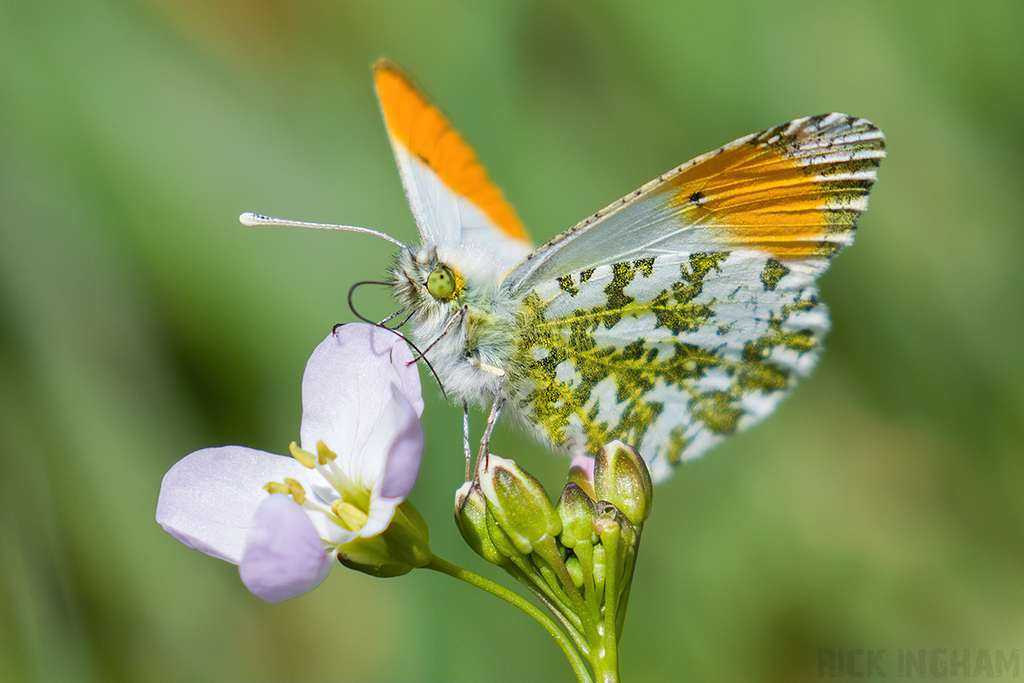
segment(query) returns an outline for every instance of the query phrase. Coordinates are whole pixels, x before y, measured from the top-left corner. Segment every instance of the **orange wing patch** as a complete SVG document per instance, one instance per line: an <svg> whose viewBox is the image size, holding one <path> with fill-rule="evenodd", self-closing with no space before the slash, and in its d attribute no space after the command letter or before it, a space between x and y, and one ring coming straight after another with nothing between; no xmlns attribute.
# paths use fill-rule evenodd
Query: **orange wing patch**
<svg viewBox="0 0 1024 683"><path fill-rule="evenodd" d="M409 151L437 173L438 177L454 192L464 196L476 204L493 222L512 238L528 242L527 233L515 212L488 176L473 150L439 110L427 97L396 65L382 58L374 65L376 89L386 124L391 135L403 144Z"/></svg>
<svg viewBox="0 0 1024 683"><path fill-rule="evenodd" d="M857 217L867 206L867 197L881 159L885 156L884 135L868 121L839 114L831 114L797 120L742 139L683 165L676 176L665 181L668 204L680 211L685 222L720 230L722 241L730 247L749 247L764 250L780 260L832 255L851 241Z"/></svg>

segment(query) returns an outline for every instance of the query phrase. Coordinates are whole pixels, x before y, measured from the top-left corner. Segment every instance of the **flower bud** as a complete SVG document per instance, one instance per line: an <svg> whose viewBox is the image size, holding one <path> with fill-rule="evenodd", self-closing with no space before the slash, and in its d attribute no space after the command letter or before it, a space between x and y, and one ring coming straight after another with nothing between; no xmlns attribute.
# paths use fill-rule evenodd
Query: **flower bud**
<svg viewBox="0 0 1024 683"><path fill-rule="evenodd" d="M508 534L504 531L496 520L489 508L486 515L486 526L489 537L497 553L503 557L507 558L513 564L521 568L521 563L527 558L513 543Z"/></svg>
<svg viewBox="0 0 1024 683"><path fill-rule="evenodd" d="M619 508L630 522L639 527L647 519L651 510L653 494L653 487L648 469L643 459L635 449L616 439L604 446L596 458L594 477L594 487L597 499L607 501Z"/></svg>
<svg viewBox="0 0 1024 683"><path fill-rule="evenodd" d="M562 521L561 544L570 549L582 542L592 544L597 541L594 526L594 521L597 515L597 508L595 502L577 483L571 481L565 487L557 504L556 509Z"/></svg>
<svg viewBox="0 0 1024 683"><path fill-rule="evenodd" d="M341 546L339 550L338 559L344 566L378 577L391 577L406 574L415 568L427 565L433 558L429 545L429 532L425 520L409 502L405 501L397 507L391 522L384 532L372 537L359 537Z"/></svg>
<svg viewBox="0 0 1024 683"><path fill-rule="evenodd" d="M478 468L478 478L490 512L499 526L507 535L517 550L524 554L532 553L536 544L546 539L552 539L560 533L562 528L561 520L544 489L537 480L518 466L514 461L490 455L482 460Z"/></svg>
<svg viewBox="0 0 1024 683"><path fill-rule="evenodd" d="M455 502L455 518L460 531L467 544L479 555L489 562L500 566L507 563L507 558L495 546L488 533L487 514L487 503L478 483L474 481L466 483L457 490Z"/></svg>
<svg viewBox="0 0 1024 683"><path fill-rule="evenodd" d="M568 476L568 481L577 484L592 500L598 500L594 490L594 474L595 462L594 458L584 455L578 455L571 460Z"/></svg>

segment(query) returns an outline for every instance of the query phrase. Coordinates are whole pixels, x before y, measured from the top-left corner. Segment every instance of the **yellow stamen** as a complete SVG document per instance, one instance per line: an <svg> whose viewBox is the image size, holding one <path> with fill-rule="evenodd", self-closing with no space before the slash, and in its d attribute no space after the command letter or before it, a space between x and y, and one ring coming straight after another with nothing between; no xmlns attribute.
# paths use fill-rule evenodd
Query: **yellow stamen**
<svg viewBox="0 0 1024 683"><path fill-rule="evenodd" d="M303 450L299 447L297 443L293 441L289 446L289 454L304 466L310 469L314 468L316 464L316 458L313 454Z"/></svg>
<svg viewBox="0 0 1024 683"><path fill-rule="evenodd" d="M275 493L290 494L290 490L287 485L276 482L269 482L262 487L269 493L273 494Z"/></svg>
<svg viewBox="0 0 1024 683"><path fill-rule="evenodd" d="M305 500L305 491L301 484L296 480L291 478L287 478L283 481L289 486L291 495L296 503L301 506Z"/></svg>
<svg viewBox="0 0 1024 683"><path fill-rule="evenodd" d="M368 519L367 513L352 504L341 499L337 499L332 504L332 510L341 522L341 526L351 531L357 531L365 525Z"/></svg>
<svg viewBox="0 0 1024 683"><path fill-rule="evenodd" d="M318 440L317 444L318 458L318 463L321 465L326 465L328 461L333 461L338 456L328 448L323 440Z"/></svg>
<svg viewBox="0 0 1024 683"><path fill-rule="evenodd" d="M279 493L292 496L294 501L299 505L303 504L305 500L305 491L303 487L297 480L290 478L285 478L284 483L273 482L269 482L262 487L271 494Z"/></svg>

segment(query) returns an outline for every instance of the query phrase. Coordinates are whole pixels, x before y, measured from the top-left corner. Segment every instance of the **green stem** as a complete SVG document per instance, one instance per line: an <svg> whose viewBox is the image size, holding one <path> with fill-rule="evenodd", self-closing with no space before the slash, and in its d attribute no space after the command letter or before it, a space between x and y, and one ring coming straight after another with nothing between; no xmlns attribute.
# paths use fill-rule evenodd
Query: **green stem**
<svg viewBox="0 0 1024 683"><path fill-rule="evenodd" d="M434 556L424 568L431 569L448 575L489 592L522 610L544 627L561 648L580 683L592 683L591 677L583 660L566 635L556 626L554 622L535 606L517 594L493 582L438 557Z"/></svg>
<svg viewBox="0 0 1024 683"><path fill-rule="evenodd" d="M600 541L605 550L605 565L604 598L600 616L601 620L597 642L591 655L590 661L596 680L602 683L618 683L619 677L617 655L617 610L621 576L620 569L622 560L620 543L621 527L617 524L608 524L600 534Z"/></svg>
<svg viewBox="0 0 1024 683"><path fill-rule="evenodd" d="M539 597L543 595L545 604L556 616L560 615L568 619L576 632L582 631L583 625L578 616L570 607L568 603L568 597L560 590L554 590L559 586L546 580L541 571L528 556L519 555L509 558L520 573L516 578Z"/></svg>
<svg viewBox="0 0 1024 683"><path fill-rule="evenodd" d="M570 636L578 651L584 657L589 659L591 652L591 648L588 641L580 632L575 624L571 622L565 612L557 605L548 599L547 595L539 590L535 586L524 583L525 587L532 592L551 613L569 636Z"/></svg>
<svg viewBox="0 0 1024 683"><path fill-rule="evenodd" d="M598 626L594 623L592 611L588 610L585 602L571 578L553 539L549 537L534 545L534 553L556 574L557 580L556 586L560 588L560 593L571 603L569 612L578 615L585 637L592 642Z"/></svg>

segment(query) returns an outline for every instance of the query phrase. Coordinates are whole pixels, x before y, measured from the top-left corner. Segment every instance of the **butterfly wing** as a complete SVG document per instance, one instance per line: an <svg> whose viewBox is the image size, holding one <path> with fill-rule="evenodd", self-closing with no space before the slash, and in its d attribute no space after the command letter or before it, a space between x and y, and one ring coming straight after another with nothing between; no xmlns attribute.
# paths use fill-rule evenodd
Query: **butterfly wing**
<svg viewBox="0 0 1024 683"><path fill-rule="evenodd" d="M672 170L542 246L510 272L501 285L521 302L518 351L523 380L514 398L518 412L546 438L577 451L589 451L616 437L636 445L648 461L655 479L666 476L673 464L697 456L727 435L750 426L769 414L798 378L813 368L829 325L826 307L819 300L814 283L834 255L852 240L857 215L865 209L878 164L885 154L883 134L869 122L839 114L800 119L741 139Z"/></svg>
<svg viewBox="0 0 1024 683"><path fill-rule="evenodd" d="M399 67L383 58L374 65L376 91L405 191L423 243L429 246L474 244L509 268L533 250L529 238L515 212L489 178L472 149L439 110Z"/></svg>

